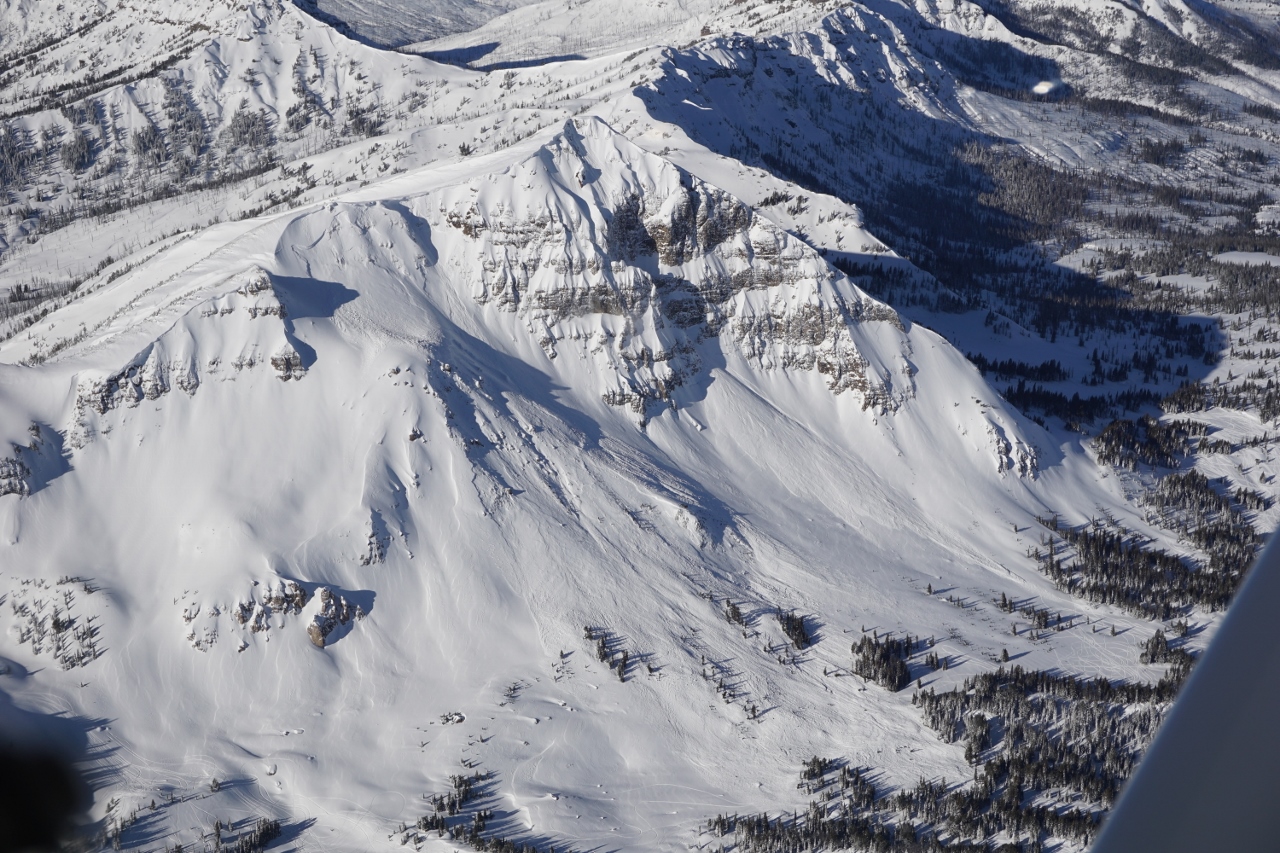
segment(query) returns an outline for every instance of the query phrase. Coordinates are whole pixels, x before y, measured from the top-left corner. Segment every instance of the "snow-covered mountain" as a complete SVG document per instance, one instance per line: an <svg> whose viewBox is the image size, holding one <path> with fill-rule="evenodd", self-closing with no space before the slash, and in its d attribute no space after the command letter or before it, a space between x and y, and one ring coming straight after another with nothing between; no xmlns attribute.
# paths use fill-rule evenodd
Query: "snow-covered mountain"
<svg viewBox="0 0 1280 853"><path fill-rule="evenodd" d="M999 567L1017 558L1017 538L1003 535L1004 554L979 554L970 525L1028 524L1038 508L1039 430L1011 413L948 344L857 290L812 250L725 192L630 144L599 120L577 120L539 145L455 167L406 174L389 186L271 219L213 229L167 249L6 344L4 418L21 484L5 502L7 565L56 564L51 580L9 590L29 620L11 618L14 659L75 661L61 677L70 687L101 670L84 712L113 722L101 738L138 757L118 768L117 794L148 803L157 788L227 780L224 809L251 809L260 798L340 833L367 808L394 822L417 817L412 801L467 759L498 773L515 809L509 820L576 843L672 844L706 816L696 809L658 821L667 788L699 790L727 806L756 785L786 783L769 769L790 751L881 750L880 736L848 741L848 702L882 718L887 697L819 675L819 665L847 666L844 633L859 623L922 634L949 606L924 596L923 586L1037 584ZM798 607L830 636L799 664L777 662L787 643L771 615ZM35 627L52 606L94 625L92 640L60 643ZM583 624L631 655L625 684L597 659ZM956 775L963 767L938 750L900 766ZM338 797L356 811L332 825L304 804ZM733 673L723 699L701 673L703 656ZM721 617L726 596L749 610L751 635ZM621 806L594 786L634 787L653 790ZM162 729L129 723L141 695ZM77 330L74 342L40 348L61 328ZM998 655L996 626L976 653Z"/></svg>
<svg viewBox="0 0 1280 853"><path fill-rule="evenodd" d="M373 850L393 847L672 850L988 844L1087 846L1260 539L1276 521L1268 410L1230 402L1231 383L1264 364L1270 317L1263 308L1175 303L1219 286L1182 268L1084 293L1071 276L1140 249L1114 236L1137 193L1206 228L1248 213L1251 239L1263 240L1276 94L1269 31L1244 8L1096 3L1074 18L1055 5L634 3L625 17L594 1L417 6L136 1L82 6L11 2L0 11L3 212L0 423L0 732L60 740L83 764L94 789L92 844L125 848ZM1220 402L1140 421L1185 380ZM1155 79L1172 46L1217 58L1171 84ZM434 24L470 30L396 53L376 48ZM1138 370L1150 350L1146 396L1088 396ZM1107 54L1148 69L1132 91L1100 65ZM1211 98L1223 108L1190 139L1188 111ZM1204 313L1235 322L1219 346ZM1065 237L1050 215L1099 230ZM1144 118L1103 118L1121 99ZM1008 280L1047 285L1032 302Z"/></svg>

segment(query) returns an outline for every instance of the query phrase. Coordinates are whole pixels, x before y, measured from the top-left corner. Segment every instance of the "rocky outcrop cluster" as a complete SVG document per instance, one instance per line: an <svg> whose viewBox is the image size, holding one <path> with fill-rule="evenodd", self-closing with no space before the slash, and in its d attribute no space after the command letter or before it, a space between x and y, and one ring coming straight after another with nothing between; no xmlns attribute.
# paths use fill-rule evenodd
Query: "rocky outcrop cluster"
<svg viewBox="0 0 1280 853"><path fill-rule="evenodd" d="M894 310L860 293L804 242L756 214L738 199L631 145L598 121L567 124L563 134L530 159L491 181L473 183L446 195L437 224L462 234L465 255L458 263L479 272L473 296L481 303L522 316L550 359L565 340L577 341L588 354L612 367L610 385L601 395L608 404L629 407L643 417L651 407L670 403L671 393L704 368L697 346L708 339L728 337L741 355L760 368L820 372L832 393L859 393L865 406L890 407L896 402L890 379L870 365L854 337L859 324L884 322L903 328ZM548 192L523 193L541 179L554 189Z"/></svg>
<svg viewBox="0 0 1280 853"><path fill-rule="evenodd" d="M251 632L257 633L271 629L270 619L273 614L290 615L299 615L310 599L309 593L295 581L279 581L273 586L268 587L259 600L251 599L241 602L233 609L233 617L238 624L248 627Z"/></svg>
<svg viewBox="0 0 1280 853"><path fill-rule="evenodd" d="M313 617L307 628L308 637L315 646L322 649L326 646L328 638L338 626L344 626L353 620L363 619L366 613L359 605L353 605L327 587L321 586L316 593L319 600L319 610Z"/></svg>
<svg viewBox="0 0 1280 853"><path fill-rule="evenodd" d="M281 380L300 379L307 373L301 357L289 342L282 323L288 313L273 288L269 273L254 265L231 281L234 287L201 303L115 372L102 376L86 374L79 377L70 445L81 449L94 432L94 420L115 409L136 407L144 401L155 401L175 388L193 396L203 381L227 363L238 372L269 363ZM233 320L238 316L244 325L238 334L225 331L211 339L220 341L221 351L197 351L192 344L200 339L200 324ZM275 323L260 326L254 321L270 317Z"/></svg>
<svg viewBox="0 0 1280 853"><path fill-rule="evenodd" d="M284 381L301 379L307 373L300 356L294 348L286 345L281 351L271 357L270 361L271 365L278 373L278 378Z"/></svg>
<svg viewBox="0 0 1280 853"><path fill-rule="evenodd" d="M61 437L46 425L32 423L27 429L28 437L26 444L12 443L12 455L0 458L0 496L11 495L26 497L38 490L50 479L66 469L66 464L62 457L62 446Z"/></svg>
<svg viewBox="0 0 1280 853"><path fill-rule="evenodd" d="M0 459L0 496L14 494L26 497L30 492L30 486L28 480L31 473L30 469L17 455L17 448L14 456Z"/></svg>

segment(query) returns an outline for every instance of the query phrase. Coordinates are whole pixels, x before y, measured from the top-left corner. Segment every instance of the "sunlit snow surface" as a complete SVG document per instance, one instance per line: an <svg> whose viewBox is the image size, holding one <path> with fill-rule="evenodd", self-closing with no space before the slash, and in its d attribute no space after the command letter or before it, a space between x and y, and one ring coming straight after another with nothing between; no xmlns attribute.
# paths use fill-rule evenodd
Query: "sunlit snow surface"
<svg viewBox="0 0 1280 853"><path fill-rule="evenodd" d="M11 599L51 606L71 592L76 619L94 617L102 656L67 673L9 633L4 654L16 662L5 688L21 706L69 712L101 755L105 786L132 805L169 790L197 797L166 808L163 824L176 830L216 814L277 813L308 824L306 845L328 850L380 844L399 821L415 819L464 761L494 772L504 830L591 845L667 850L687 845L708 813L795 804L794 765L808 754L843 754L901 780L966 773L960 748L940 745L912 711L908 698L842 675L861 627L931 635L960 662L941 683L990 668L1003 648L1037 666L1065 660L1113 675L1132 669L1132 642L1077 630L1040 644L1012 637L988 600L1002 590L1080 613L1034 573L1023 553L1048 502L1115 501L1086 458L1064 457L1043 432L1010 411L951 347L921 327L902 326L786 234L744 221L720 254L699 248L686 264L592 262L618 205L639 196L653 225L693 186L686 174L588 119L506 155L404 175L381 187L265 220L220 226L177 244L49 321L90 332L34 369L14 364L32 353L24 339L4 345L3 403L5 435L26 444L29 424L67 436L25 452L41 481L28 498L4 497L0 522ZM699 282L733 267L762 267L758 254L781 251L791 280L736 291L720 334L677 328L652 292L621 313L593 308L643 268ZM828 373L787 357L826 345L781 333L794 311L846 306L830 330L894 390L878 402L854 388L833 394ZM610 391L647 382L636 359L680 345L688 374L663 403L640 412L601 401ZM510 257L504 233L545 229L521 301L505 305L484 290ZM321 650L308 638L323 587L368 615L336 627ZM819 642L788 664L776 608L811 614ZM636 660L625 684L595 658L585 625L615 634ZM300 614L278 606L258 624L255 607L293 581L312 595ZM702 675L704 658L724 668L735 698L727 703ZM770 330L739 338L735 326L753 315L773 318ZM749 613L749 633L723 618L725 595ZM942 601L942 590L977 605L964 610Z"/></svg>

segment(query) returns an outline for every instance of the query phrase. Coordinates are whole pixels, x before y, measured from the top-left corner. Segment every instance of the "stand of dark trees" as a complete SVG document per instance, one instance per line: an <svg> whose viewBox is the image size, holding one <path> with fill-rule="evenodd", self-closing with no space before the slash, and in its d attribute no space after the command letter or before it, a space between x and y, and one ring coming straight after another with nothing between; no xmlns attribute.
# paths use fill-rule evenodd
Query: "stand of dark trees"
<svg viewBox="0 0 1280 853"><path fill-rule="evenodd" d="M947 851L1041 851L1065 840L1087 845L1158 727L1165 712L1191 667L1192 657L1158 632L1145 646L1143 662L1172 664L1163 678L1152 684L1086 679L1014 667L976 676L951 691L920 690L913 695L913 704L922 711L926 723L947 743L963 741L975 776L967 785L922 779L914 787L893 791L876 785L871 770L816 756L803 764L800 786L814 798L804 812L716 815L704 827L725 849L751 853L794 853L807 850L856 850L883 853L943 853ZM880 644L899 656L913 645L909 639ZM1057 803L1045 804L1046 793Z"/></svg>
<svg viewBox="0 0 1280 853"><path fill-rule="evenodd" d="M1190 537L1209 552L1208 565L1196 566L1188 558L1177 556L1143 542L1136 534L1117 525L1095 523L1072 527L1061 524L1057 518L1040 520L1052 533L1044 540L1045 550L1036 547L1031 554L1041 569L1059 588L1091 601L1119 607L1147 618L1166 620L1196 605L1214 612L1225 609L1257 551L1259 538L1252 526L1242 527L1235 515L1211 521L1193 529Z"/></svg>

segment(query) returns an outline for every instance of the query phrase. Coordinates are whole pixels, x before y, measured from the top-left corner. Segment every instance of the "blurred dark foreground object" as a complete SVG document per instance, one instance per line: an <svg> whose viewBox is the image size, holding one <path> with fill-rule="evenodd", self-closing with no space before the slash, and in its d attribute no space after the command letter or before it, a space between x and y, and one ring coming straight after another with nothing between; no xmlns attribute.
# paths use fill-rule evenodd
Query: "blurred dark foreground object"
<svg viewBox="0 0 1280 853"><path fill-rule="evenodd" d="M33 853L58 849L59 843L69 839L77 826L81 812L88 804L83 782L70 763L55 755L18 752L0 745L0 853Z"/></svg>
<svg viewBox="0 0 1280 853"><path fill-rule="evenodd" d="M1275 535L1258 559L1202 659L1195 668L1154 741L1116 805L1091 853L1243 853L1280 851L1280 642L1276 635L1276 609L1280 602L1280 535Z"/></svg>

